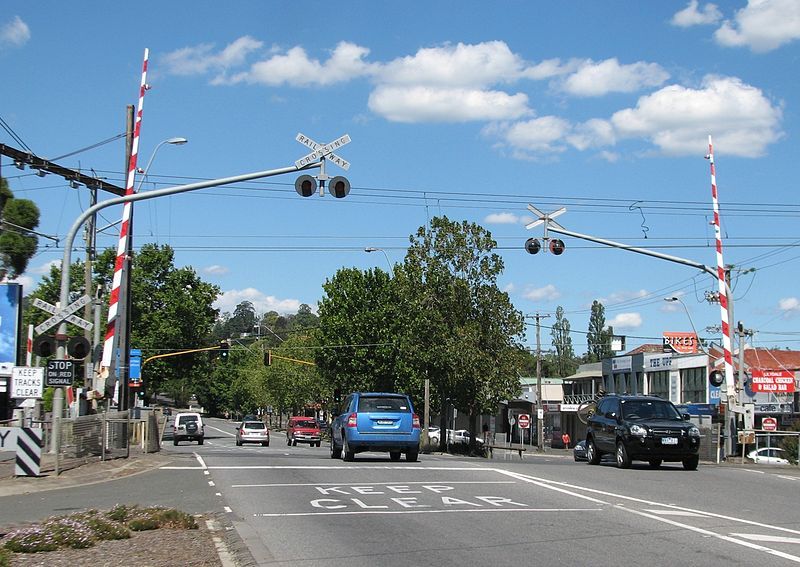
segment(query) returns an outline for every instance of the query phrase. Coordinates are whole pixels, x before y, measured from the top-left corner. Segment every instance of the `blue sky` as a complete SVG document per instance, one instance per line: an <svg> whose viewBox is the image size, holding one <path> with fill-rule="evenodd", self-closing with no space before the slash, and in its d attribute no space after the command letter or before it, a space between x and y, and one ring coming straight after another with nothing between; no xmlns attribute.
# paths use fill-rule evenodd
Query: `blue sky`
<svg viewBox="0 0 800 567"><path fill-rule="evenodd" d="M800 4L795 0L582 3L486 2L235 2L138 2L124 13L113 2L6 2L0 21L0 58L5 86L0 90L0 116L37 155L54 159L125 132L125 105L137 103L143 51L151 50L138 165L144 168L160 141L179 135L190 140L185 146L160 146L141 190L289 166L309 151L294 139L300 132L322 143L348 133L353 141L336 153L351 163L349 197L298 197L290 175L148 201L135 205L134 241L173 245L179 265L189 265L224 291L217 306L230 312L242 300L252 301L258 311L294 312L301 302L316 306L324 282L342 267L381 268L403 259L409 236L436 214L476 222L492 231L507 267L499 282L523 313L552 313L561 304L574 330L575 351L584 353L590 303L596 298L606 305L606 318L631 346L658 341L663 331L692 331L717 340L705 327L719 324L719 308L703 300L717 282L694 269L569 238L563 256L526 254L524 240L542 236L541 228L526 230L529 203L546 211L568 207L558 221L568 229L715 265L707 137L714 138L726 263L734 264L735 318L756 331L755 345L799 348L800 202L796 194L800 92ZM89 200L87 188L71 189L63 179L19 170L3 157L3 173L17 196L34 200L42 210L41 232L62 238ZM124 146L119 140L56 160L124 186ZM28 291L64 250L44 241L21 280ZM99 246L116 247L118 231L112 228L100 236ZM122 211L109 207L99 224L117 222ZM0 142L19 147L10 134L0 129ZM692 320L680 304L663 300L680 296ZM550 345L549 330L543 330L544 348Z"/></svg>

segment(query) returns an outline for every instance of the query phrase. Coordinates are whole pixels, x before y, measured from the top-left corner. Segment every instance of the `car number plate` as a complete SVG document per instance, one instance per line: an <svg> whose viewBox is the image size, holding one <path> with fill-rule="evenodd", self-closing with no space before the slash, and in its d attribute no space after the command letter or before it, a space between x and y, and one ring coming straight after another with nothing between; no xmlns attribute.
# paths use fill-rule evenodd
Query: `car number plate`
<svg viewBox="0 0 800 567"><path fill-rule="evenodd" d="M377 420L377 424L380 425L393 425L394 422L391 420Z"/></svg>
<svg viewBox="0 0 800 567"><path fill-rule="evenodd" d="M678 443L678 439L674 437L663 437L661 441L662 445L677 445Z"/></svg>

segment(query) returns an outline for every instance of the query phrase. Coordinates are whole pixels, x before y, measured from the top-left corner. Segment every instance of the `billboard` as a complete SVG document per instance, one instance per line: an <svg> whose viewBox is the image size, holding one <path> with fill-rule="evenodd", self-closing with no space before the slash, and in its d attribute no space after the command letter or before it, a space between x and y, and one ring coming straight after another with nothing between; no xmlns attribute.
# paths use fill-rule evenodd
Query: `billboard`
<svg viewBox="0 0 800 567"><path fill-rule="evenodd" d="M751 387L754 392L767 392L777 394L795 393L795 380L793 371L787 370L752 369L751 373L752 377L751 382Z"/></svg>
<svg viewBox="0 0 800 567"><path fill-rule="evenodd" d="M665 352L672 351L681 354L694 354L698 353L698 338L695 333L677 332L663 332L663 343Z"/></svg>
<svg viewBox="0 0 800 567"><path fill-rule="evenodd" d="M1 283L0 288L0 364L8 363L12 366L17 365L19 330L21 322L21 310L22 286L17 283Z"/></svg>

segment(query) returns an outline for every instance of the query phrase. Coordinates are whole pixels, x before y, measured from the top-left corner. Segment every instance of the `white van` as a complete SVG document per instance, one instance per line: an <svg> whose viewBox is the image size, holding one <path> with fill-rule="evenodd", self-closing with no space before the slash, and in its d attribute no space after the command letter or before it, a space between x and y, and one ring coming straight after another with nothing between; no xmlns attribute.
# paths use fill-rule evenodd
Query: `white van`
<svg viewBox="0 0 800 567"><path fill-rule="evenodd" d="M199 446L204 444L204 427L201 414L193 412L185 412L175 414L173 426L173 445L178 445L179 441L183 440L192 441L197 441Z"/></svg>

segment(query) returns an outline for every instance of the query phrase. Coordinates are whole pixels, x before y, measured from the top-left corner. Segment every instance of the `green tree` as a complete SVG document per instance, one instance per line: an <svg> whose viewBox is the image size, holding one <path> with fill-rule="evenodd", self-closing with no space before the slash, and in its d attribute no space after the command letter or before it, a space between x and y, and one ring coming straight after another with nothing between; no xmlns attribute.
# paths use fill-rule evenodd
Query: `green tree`
<svg viewBox="0 0 800 567"><path fill-rule="evenodd" d="M571 375L576 369L576 361L570 333L570 324L568 319L564 315L564 310L562 306L558 306L555 315L555 322L551 327L552 344L555 350L554 360L556 369L556 376L563 377Z"/></svg>
<svg viewBox="0 0 800 567"><path fill-rule="evenodd" d="M256 315L254 305L249 301L243 301L237 305L232 316L228 321L227 330L229 337L238 337L246 333L252 333L256 325Z"/></svg>
<svg viewBox="0 0 800 567"><path fill-rule="evenodd" d="M333 389L338 388L345 392L356 391L393 391L400 386L397 380L397 352L396 345L397 315L396 302L392 301L394 291L390 277L386 272L378 269L363 271L353 268L345 268L340 270L323 285L324 294L319 304L319 327L315 336L320 346L316 353L315 359L321 378Z"/></svg>
<svg viewBox="0 0 800 567"><path fill-rule="evenodd" d="M591 307L591 312L587 336L588 344L588 349L586 358L587 362L597 362L614 355L611 349L611 341L613 330L611 327L606 328L605 323L605 310L603 304L596 300L594 300Z"/></svg>
<svg viewBox="0 0 800 567"><path fill-rule="evenodd" d="M0 280L7 278L14 278L25 272L30 259L36 252L39 238L31 232L39 225L40 213L38 207L31 200L14 198L6 180L0 177Z"/></svg>
<svg viewBox="0 0 800 567"><path fill-rule="evenodd" d="M423 381L428 377L439 396L433 407L448 399L460 410L470 416L472 439L476 439L477 417L483 413L494 412L499 401L517 396L520 390L518 371L522 367L521 342L524 335L524 320L521 312L514 308L507 294L497 288L497 278L503 271L503 261L493 250L496 244L489 231L473 223L451 221L446 217L434 217L429 228L421 227L410 240L410 245L404 264L395 270L398 294L406 304L398 312L402 323L401 350L402 354L401 376L410 392L419 400Z"/></svg>
<svg viewBox="0 0 800 567"><path fill-rule="evenodd" d="M131 347L142 349L144 359L154 355L194 349L209 346L212 328L218 313L212 305L219 293L219 287L202 281L191 267L175 268L173 248L146 243L133 259L131 274ZM209 383L203 379L211 373L208 353L203 352L161 358L149 362L143 368L143 379L148 397L160 392L166 392L179 404L184 404L193 393L204 406L213 405ZM107 250L100 254L94 264L98 282L111 281L115 256L113 250Z"/></svg>

